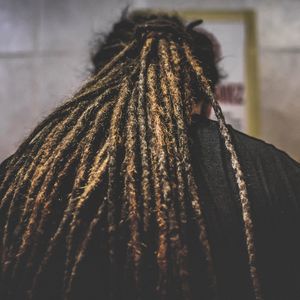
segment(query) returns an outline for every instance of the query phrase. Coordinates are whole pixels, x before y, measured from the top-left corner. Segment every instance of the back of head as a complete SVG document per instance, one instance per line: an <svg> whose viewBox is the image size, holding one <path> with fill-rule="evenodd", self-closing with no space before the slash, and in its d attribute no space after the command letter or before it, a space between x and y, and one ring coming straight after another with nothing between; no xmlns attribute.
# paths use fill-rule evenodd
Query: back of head
<svg viewBox="0 0 300 300"><path fill-rule="evenodd" d="M130 42L136 38L136 29L140 26L142 26L147 23L154 24L164 23L174 27L174 29L178 35L178 30L186 31L189 36L194 55L200 60L205 75L211 82L214 87L217 84L220 78L219 71L216 64L219 58L215 52L213 43L210 36L206 34L203 30L196 30L196 27L202 23L202 20L198 20L190 23L186 26L184 24L185 22L178 16L174 14L173 15L143 12L134 12L128 15L126 10L120 21L115 23L110 33L99 38L94 45L91 57L93 65L92 73L96 74L100 70L117 54Z"/></svg>
<svg viewBox="0 0 300 300"><path fill-rule="evenodd" d="M93 60L95 66L94 75L71 99L55 111L35 129L6 164L0 186L1 276L1 299L103 299L196 299L216 299L217 287L210 246L201 203L191 164L189 132L193 102L202 101L212 105L219 120L220 128L233 162L241 197L249 255L250 272L256 296L259 300L259 285L257 281L249 210L242 173L220 108L213 96L213 89L218 77L211 44L206 36L193 30L194 23L187 26L176 16L133 13L123 17L98 48Z"/></svg>

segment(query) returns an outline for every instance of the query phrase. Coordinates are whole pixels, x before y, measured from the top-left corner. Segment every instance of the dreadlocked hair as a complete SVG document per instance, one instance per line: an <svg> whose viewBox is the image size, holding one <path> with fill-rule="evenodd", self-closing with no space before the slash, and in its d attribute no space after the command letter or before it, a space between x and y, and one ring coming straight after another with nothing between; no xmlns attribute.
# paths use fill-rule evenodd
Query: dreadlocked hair
<svg viewBox="0 0 300 300"><path fill-rule="evenodd" d="M100 294L105 299L195 299L205 295L206 299L218 299L217 283L213 263L213 255L209 240L202 204L192 169L189 134L192 106L199 90L215 111L226 147L230 154L240 196L249 261L249 271L257 300L262 298L255 262L253 227L245 180L221 110L213 95L214 82L207 78L213 78L217 82L216 71L203 66L195 54L198 48L193 43L195 33L191 27L185 27L179 17L162 15L132 15L115 26L114 31L103 45L94 61L98 63L94 74L75 95L40 124L5 164L0 184L1 281L1 299L93 299ZM199 257L203 257L200 272L192 274L191 237L189 228L193 228L194 238L193 243L198 243ZM120 41L113 33L118 29L126 31L125 38ZM200 292L189 278L199 274ZM114 51L114 57L109 57L109 51Z"/></svg>

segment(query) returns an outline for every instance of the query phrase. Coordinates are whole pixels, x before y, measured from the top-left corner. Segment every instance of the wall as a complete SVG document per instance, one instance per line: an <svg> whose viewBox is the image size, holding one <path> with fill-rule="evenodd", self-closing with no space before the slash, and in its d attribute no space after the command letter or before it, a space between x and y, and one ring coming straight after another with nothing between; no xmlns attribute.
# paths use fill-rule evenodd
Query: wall
<svg viewBox="0 0 300 300"><path fill-rule="evenodd" d="M51 0L0 0L0 115L0 161L13 152L17 146L35 125L77 88L88 73L88 50L93 36L98 32L106 32L114 21L118 19L121 11L128 3L120 0ZM141 0L129 2L133 8L161 8L174 10L179 9L253 9L257 12L258 24L259 61L261 85L261 138L288 152L292 157L300 161L300 138L299 127L300 103L298 99L300 92L300 16L300 1L296 0L281 1L277 0L207 0L203 1L189 0Z"/></svg>

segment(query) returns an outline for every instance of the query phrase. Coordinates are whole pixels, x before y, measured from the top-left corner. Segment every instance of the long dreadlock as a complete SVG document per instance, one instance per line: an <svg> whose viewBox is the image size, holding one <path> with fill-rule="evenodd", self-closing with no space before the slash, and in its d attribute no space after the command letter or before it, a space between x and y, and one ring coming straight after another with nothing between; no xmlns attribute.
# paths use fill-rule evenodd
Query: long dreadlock
<svg viewBox="0 0 300 300"><path fill-rule="evenodd" d="M1 299L45 299L49 293L56 299L75 299L79 286L82 290L86 270L94 270L96 285L105 299L123 299L119 290L123 280L132 287L130 299L148 299L143 288L150 277L155 280L151 296L161 299L193 299L193 287L190 282L189 253L187 230L189 222L194 222L205 260L203 266L210 284L211 299L218 299L217 283L213 265L213 256L203 210L192 168L188 131L191 121L192 106L198 91L210 102L216 114L226 148L229 152L239 191L249 260L249 269L256 300L262 298L255 262L253 227L245 180L221 110L213 95L213 84L208 73L196 56L191 26L187 27L176 17L151 15L142 18L135 17L136 24L131 21L134 35L129 37L127 43L115 43L113 36L108 37L110 47L104 45L101 53L103 58L97 68L99 69L71 99L55 111L38 126L6 163L0 187L1 273ZM95 246L97 250L99 271L95 271L87 262ZM147 277L147 260L150 256L156 263L156 270ZM112 47L119 52L109 63L103 63ZM57 291L45 290L45 283L50 281ZM179 283L175 290L169 286L172 278Z"/></svg>

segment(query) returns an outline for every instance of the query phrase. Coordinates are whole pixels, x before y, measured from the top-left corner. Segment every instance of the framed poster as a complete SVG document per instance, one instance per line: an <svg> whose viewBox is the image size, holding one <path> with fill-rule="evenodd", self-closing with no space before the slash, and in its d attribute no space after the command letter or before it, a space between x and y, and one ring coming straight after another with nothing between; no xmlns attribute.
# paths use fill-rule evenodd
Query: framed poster
<svg viewBox="0 0 300 300"><path fill-rule="evenodd" d="M221 106L227 123L232 125L236 129L253 136L259 137L260 130L259 91L257 56L256 21L256 16L254 11L250 10L189 10L185 11L176 11L186 22L202 19L204 22L199 27L195 27L194 30L206 30L216 46L217 55L220 59L219 65L220 69L225 76L217 87L216 92L216 96ZM209 118L215 119L213 110ZM150 11L156 12L159 10L151 10Z"/></svg>
<svg viewBox="0 0 300 300"><path fill-rule="evenodd" d="M256 30L256 19L254 11L249 10L235 11L195 11L180 11L179 14L184 20L189 21L201 19L205 22L199 26L200 30L206 30L212 34L213 41L220 58L219 66L225 75L216 89L216 96L222 108L227 123L231 124L234 128L253 136L259 136L259 90L258 86ZM210 117L215 120L213 112Z"/></svg>

